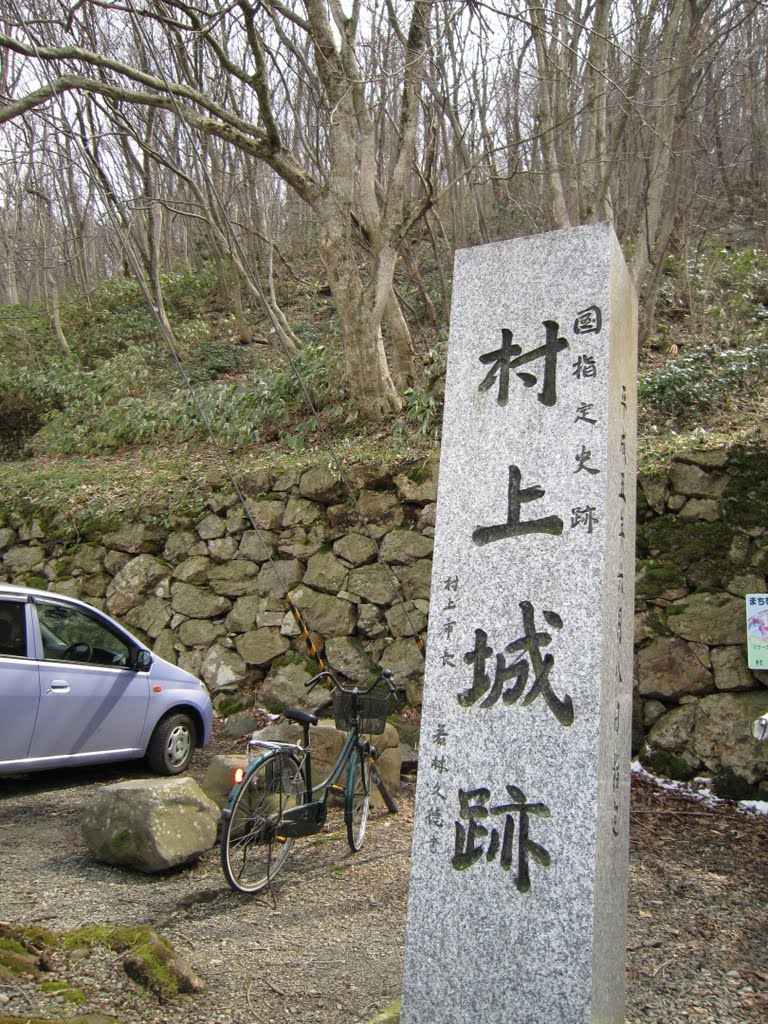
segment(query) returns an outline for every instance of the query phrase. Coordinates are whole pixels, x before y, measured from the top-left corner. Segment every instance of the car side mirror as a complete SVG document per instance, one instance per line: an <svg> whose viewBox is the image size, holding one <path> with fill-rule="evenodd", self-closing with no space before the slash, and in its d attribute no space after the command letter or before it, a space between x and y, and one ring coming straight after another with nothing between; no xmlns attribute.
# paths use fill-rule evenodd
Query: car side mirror
<svg viewBox="0 0 768 1024"><path fill-rule="evenodd" d="M130 667L134 670L144 672L148 671L151 665L151 653L146 649L134 647L131 652Z"/></svg>

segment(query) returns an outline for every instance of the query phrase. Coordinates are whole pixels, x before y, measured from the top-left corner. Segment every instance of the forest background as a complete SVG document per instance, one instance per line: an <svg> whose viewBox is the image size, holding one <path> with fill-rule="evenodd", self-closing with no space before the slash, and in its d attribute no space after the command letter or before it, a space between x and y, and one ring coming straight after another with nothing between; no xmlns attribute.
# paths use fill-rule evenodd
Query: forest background
<svg viewBox="0 0 768 1024"><path fill-rule="evenodd" d="M200 500L206 467L216 455L202 413L236 473L266 461L313 462L334 450L342 462L413 460L438 443L453 252L463 246L597 221L613 221L639 292L641 307L641 461L663 460L678 447L764 443L768 357L768 21L765 0L616 0L479 3L412 0L261 3L8 0L0 24L0 473L5 516L19 510L75 522L146 508L151 487L153 514L172 516Z"/></svg>

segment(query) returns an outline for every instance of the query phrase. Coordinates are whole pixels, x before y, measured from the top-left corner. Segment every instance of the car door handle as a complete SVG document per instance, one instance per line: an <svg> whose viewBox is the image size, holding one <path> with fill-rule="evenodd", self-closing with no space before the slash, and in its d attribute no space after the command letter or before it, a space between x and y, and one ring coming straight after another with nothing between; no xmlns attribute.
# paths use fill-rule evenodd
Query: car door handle
<svg viewBox="0 0 768 1024"><path fill-rule="evenodd" d="M70 692L70 684L64 680L53 680L47 690L47 693L56 692Z"/></svg>

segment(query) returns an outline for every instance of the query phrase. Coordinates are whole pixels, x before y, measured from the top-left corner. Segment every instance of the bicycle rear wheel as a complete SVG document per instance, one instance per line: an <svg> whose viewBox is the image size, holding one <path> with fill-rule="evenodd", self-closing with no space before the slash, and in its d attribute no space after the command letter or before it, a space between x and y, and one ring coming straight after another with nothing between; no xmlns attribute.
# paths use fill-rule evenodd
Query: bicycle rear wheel
<svg viewBox="0 0 768 1024"><path fill-rule="evenodd" d="M367 822L370 790L370 765L369 758L359 747L352 751L349 763L345 802L345 820L349 845L354 853L362 847Z"/></svg>
<svg viewBox="0 0 768 1024"><path fill-rule="evenodd" d="M231 887L243 893L255 893L269 884L283 866L295 840L281 833L281 822L286 811L302 803L304 799L303 779L299 762L289 753L271 752L263 757L244 780L223 826L220 849L223 871Z"/></svg>

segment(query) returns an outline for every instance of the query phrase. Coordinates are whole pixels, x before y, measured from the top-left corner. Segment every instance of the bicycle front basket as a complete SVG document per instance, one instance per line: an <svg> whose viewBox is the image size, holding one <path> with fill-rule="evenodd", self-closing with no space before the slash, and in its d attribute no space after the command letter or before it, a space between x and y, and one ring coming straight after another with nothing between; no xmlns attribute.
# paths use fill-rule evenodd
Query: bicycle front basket
<svg viewBox="0 0 768 1024"><path fill-rule="evenodd" d="M349 731L354 717L355 707L359 717L358 726L360 733L379 734L385 730L391 695L388 689L383 685L376 687L367 695L359 695L340 689L333 690L333 701L336 727L343 731Z"/></svg>

